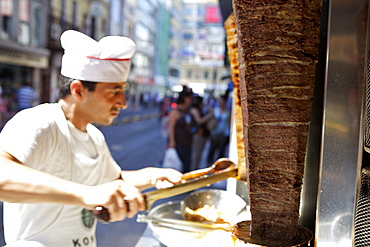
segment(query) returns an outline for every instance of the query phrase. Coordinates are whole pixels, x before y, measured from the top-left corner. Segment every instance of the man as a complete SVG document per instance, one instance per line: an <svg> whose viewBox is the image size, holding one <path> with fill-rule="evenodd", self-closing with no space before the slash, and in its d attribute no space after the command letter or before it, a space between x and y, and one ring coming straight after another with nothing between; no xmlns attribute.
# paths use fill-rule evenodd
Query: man
<svg viewBox="0 0 370 247"><path fill-rule="evenodd" d="M22 87L17 90L17 96L18 111L32 107L36 98L34 90L28 82L23 82Z"/></svg>
<svg viewBox="0 0 370 247"><path fill-rule="evenodd" d="M126 108L124 93L130 66L130 60L135 50L135 44L129 38L113 36L103 38L98 42L79 32L68 30L62 34L61 43L65 51L62 61L61 75L70 78L61 91L62 98L55 104L43 104L20 112L7 123L0 135L0 200L4 200L4 230L7 246L38 246L57 247L80 246L96 246L95 232L96 222L90 211L101 205L108 209L111 221L123 220L127 217L132 217L140 210L144 210L144 199L139 190L155 186L159 188L179 183L182 174L172 169L146 168L136 171L122 171L112 157L102 134L91 122L108 125L118 116L120 109Z"/></svg>

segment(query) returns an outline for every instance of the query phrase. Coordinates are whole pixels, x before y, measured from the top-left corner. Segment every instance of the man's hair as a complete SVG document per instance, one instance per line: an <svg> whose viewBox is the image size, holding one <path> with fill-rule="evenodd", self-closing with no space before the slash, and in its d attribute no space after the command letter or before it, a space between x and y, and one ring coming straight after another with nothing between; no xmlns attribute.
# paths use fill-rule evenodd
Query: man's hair
<svg viewBox="0 0 370 247"><path fill-rule="evenodd" d="M59 99L62 99L66 97L71 94L70 88L70 84L76 79L69 78L67 77L63 77L62 81L62 85L60 86L59 95ZM86 81L80 80L83 86L89 90L87 91L94 91L96 87L97 82Z"/></svg>

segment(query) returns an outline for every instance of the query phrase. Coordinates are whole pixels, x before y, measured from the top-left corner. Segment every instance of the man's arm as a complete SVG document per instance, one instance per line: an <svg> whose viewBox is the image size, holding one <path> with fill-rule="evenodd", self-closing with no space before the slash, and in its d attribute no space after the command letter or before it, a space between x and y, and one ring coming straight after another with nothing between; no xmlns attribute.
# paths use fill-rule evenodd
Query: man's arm
<svg viewBox="0 0 370 247"><path fill-rule="evenodd" d="M5 152L1 151L0 154L0 200L19 203L37 203L42 202L57 203L82 205L83 204L81 195L87 190L87 186L70 182L37 170L28 167L21 164L16 158Z"/></svg>
<svg viewBox="0 0 370 247"><path fill-rule="evenodd" d="M169 187L175 184L180 183L183 174L178 171L174 169L168 168L164 168L149 167L138 170L132 171L121 171L121 176L124 181L132 185L141 190L143 190L154 187L158 189Z"/></svg>
<svg viewBox="0 0 370 247"><path fill-rule="evenodd" d="M40 171L25 166L11 155L3 151L0 151L0 200L9 202L20 203L52 203L78 205L89 209L93 209L97 206L103 206L108 209L111 217L111 221L121 220L127 217L132 217L140 210L145 209L144 200L138 189L128 184L121 180L117 180L110 183L97 186L87 186L62 179ZM130 203L130 208L126 208L126 203Z"/></svg>

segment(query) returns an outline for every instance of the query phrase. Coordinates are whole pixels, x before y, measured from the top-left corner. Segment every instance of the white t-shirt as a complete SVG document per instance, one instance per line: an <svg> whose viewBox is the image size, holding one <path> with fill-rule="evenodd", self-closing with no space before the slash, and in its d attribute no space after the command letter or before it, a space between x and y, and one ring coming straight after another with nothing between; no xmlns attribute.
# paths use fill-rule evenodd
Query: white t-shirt
<svg viewBox="0 0 370 247"><path fill-rule="evenodd" d="M71 181L88 185L96 185L108 182L118 178L121 169L113 159L111 155L103 135L97 128L89 124L86 133L77 129L67 121L62 110L58 104L43 104L20 112L9 121L0 134L0 149L11 154L25 165ZM4 227L5 239L9 246L17 242L23 246L27 246L28 241L36 246L57 247L76 247L81 246L96 247L95 233L96 225L96 220L89 211L78 206L46 203L38 204L4 203Z"/></svg>

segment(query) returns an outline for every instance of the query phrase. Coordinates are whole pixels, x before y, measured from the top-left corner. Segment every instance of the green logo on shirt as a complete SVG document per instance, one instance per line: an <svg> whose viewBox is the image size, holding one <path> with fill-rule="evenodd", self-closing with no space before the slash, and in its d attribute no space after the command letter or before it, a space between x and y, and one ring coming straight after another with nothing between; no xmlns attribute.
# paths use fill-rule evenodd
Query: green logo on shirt
<svg viewBox="0 0 370 247"><path fill-rule="evenodd" d="M82 221L85 227L90 228L92 228L94 224L95 220L95 218L91 211L86 209L83 209L81 213L82 217Z"/></svg>

